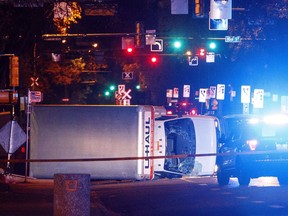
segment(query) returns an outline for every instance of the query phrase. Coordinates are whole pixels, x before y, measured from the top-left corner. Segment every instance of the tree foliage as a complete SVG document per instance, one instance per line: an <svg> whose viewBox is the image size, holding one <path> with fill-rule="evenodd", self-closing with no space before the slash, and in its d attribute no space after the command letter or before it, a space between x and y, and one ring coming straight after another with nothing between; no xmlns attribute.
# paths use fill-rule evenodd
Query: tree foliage
<svg viewBox="0 0 288 216"><path fill-rule="evenodd" d="M78 4L77 2L57 2L59 3L55 3L54 8L54 19L53 17L54 24L60 33L65 34L66 34L68 29L70 28L72 24L77 24L79 19L81 19L82 18L81 13L82 9L81 8Z"/></svg>

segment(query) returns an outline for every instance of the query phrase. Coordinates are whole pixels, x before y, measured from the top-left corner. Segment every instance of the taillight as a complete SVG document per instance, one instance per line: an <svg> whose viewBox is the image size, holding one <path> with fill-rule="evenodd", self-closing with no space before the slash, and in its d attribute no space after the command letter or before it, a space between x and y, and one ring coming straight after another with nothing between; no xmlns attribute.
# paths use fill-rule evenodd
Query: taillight
<svg viewBox="0 0 288 216"><path fill-rule="evenodd" d="M23 155L26 151L25 145L24 147L23 145L20 149L21 153L23 153Z"/></svg>
<svg viewBox="0 0 288 216"><path fill-rule="evenodd" d="M247 146L248 144L251 151L252 149L252 151L256 150L256 149L258 142L257 140L247 140L246 144L247 142Z"/></svg>
<svg viewBox="0 0 288 216"><path fill-rule="evenodd" d="M190 113L192 114L190 115L196 115L197 113L196 109L192 109Z"/></svg>

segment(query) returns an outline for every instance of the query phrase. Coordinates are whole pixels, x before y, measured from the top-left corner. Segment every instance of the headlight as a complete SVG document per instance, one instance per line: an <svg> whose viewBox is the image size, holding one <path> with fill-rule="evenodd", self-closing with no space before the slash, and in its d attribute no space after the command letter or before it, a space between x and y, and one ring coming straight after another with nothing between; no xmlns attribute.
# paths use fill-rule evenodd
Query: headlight
<svg viewBox="0 0 288 216"><path fill-rule="evenodd" d="M264 118L264 122L268 124L280 125L287 124L288 122L288 117L287 115L277 114L279 115L275 115L265 116Z"/></svg>
<svg viewBox="0 0 288 216"><path fill-rule="evenodd" d="M247 140L247 142L246 142L250 149L251 150L253 151L256 150L257 144L258 146L258 141L256 140Z"/></svg>

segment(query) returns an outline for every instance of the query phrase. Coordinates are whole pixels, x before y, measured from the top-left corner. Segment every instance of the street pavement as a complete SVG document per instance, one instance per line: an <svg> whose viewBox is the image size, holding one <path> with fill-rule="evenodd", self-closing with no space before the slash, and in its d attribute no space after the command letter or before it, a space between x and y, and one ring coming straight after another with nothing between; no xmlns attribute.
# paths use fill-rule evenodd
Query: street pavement
<svg viewBox="0 0 288 216"><path fill-rule="evenodd" d="M92 180L90 183L90 216L117 216L122 215L126 216L177 215L211 215L215 216L232 215L238 215L242 216L253 215L288 215L288 201L287 186L280 186L276 177L265 177L252 180L248 188L240 186L235 178L231 179L229 185L224 187L218 186L217 181L215 177L194 177L192 178L170 179L164 179L149 181L138 181L126 180L118 181L114 180L96 181ZM0 188L0 216L50 216L54 214L54 179L40 179L28 178L26 179L22 176L11 175L1 179Z"/></svg>

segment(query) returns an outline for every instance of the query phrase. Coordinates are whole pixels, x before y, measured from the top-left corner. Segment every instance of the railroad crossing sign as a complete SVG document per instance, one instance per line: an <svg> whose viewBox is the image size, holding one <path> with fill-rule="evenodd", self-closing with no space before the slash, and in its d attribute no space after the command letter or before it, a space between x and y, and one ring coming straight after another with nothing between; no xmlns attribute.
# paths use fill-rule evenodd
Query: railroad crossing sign
<svg viewBox="0 0 288 216"><path fill-rule="evenodd" d="M125 80L129 80L133 79L133 72L122 72L122 79Z"/></svg>
<svg viewBox="0 0 288 216"><path fill-rule="evenodd" d="M131 91L131 89L125 90L125 86L123 83L122 85L118 85L118 91L115 92L115 94L116 104L121 105L130 105L130 99L132 99L132 96L130 95Z"/></svg>
<svg viewBox="0 0 288 216"><path fill-rule="evenodd" d="M128 94L132 91L131 90L130 88L126 93L124 90L124 93L121 99L123 100L127 99L131 99L132 97Z"/></svg>
<svg viewBox="0 0 288 216"><path fill-rule="evenodd" d="M39 77L30 77L31 82L32 81L30 86L32 87L37 86L39 86L38 79L39 81Z"/></svg>

